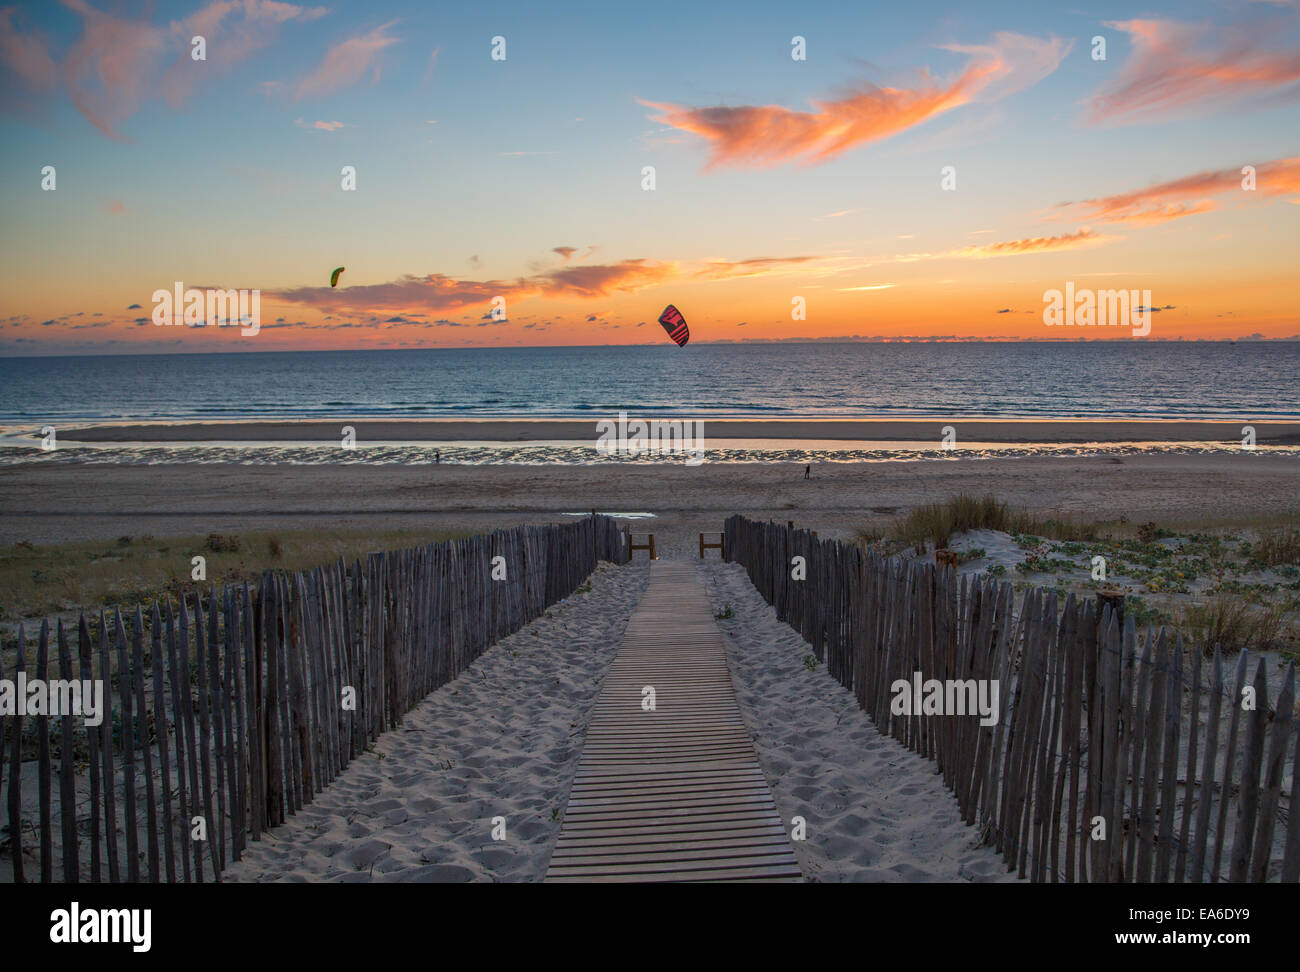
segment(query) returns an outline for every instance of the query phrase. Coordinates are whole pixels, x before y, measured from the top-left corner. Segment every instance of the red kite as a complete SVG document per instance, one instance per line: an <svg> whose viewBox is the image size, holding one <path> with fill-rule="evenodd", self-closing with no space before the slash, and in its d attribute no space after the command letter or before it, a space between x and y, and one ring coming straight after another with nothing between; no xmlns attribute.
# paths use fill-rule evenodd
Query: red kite
<svg viewBox="0 0 1300 972"><path fill-rule="evenodd" d="M671 303L665 309L660 316L658 321L668 333L669 337L679 346L685 346L689 340L689 332L687 324L683 316Z"/></svg>

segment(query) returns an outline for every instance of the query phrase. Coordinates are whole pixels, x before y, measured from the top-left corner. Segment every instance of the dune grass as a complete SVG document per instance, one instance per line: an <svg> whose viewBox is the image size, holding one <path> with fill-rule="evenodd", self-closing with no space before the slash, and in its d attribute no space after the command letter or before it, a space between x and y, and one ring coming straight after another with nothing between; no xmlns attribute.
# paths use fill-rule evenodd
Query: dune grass
<svg viewBox="0 0 1300 972"><path fill-rule="evenodd" d="M1289 525L1273 527L1260 531L1259 539L1250 548L1251 559L1265 566L1293 566L1300 565L1300 527Z"/></svg>
<svg viewBox="0 0 1300 972"><path fill-rule="evenodd" d="M1204 645L1216 645L1226 653L1235 653L1246 649L1257 651L1286 646L1283 639L1284 621L1287 614L1295 609L1295 603L1289 600L1255 606L1232 592L1218 592L1202 603L1186 606L1176 626L1185 638Z"/></svg>
<svg viewBox="0 0 1300 972"><path fill-rule="evenodd" d="M891 537L923 551L930 542L937 548L946 547L954 534L976 529L991 529L1013 534L1027 534L1056 540L1091 541L1098 539L1102 533L1099 524L1068 517L1046 517L1012 508L989 493L981 497L960 494L943 503L929 504L916 508L894 524Z"/></svg>
<svg viewBox="0 0 1300 972"><path fill-rule="evenodd" d="M41 546L24 542L0 549L0 621L11 622L83 609L96 611L102 606L129 605L185 590L256 578L264 569L304 570L343 558L348 561L372 551L397 549L468 535L464 531L396 529L377 530L316 528L307 530L155 537L145 536ZM192 580L193 557L205 557L206 581Z"/></svg>

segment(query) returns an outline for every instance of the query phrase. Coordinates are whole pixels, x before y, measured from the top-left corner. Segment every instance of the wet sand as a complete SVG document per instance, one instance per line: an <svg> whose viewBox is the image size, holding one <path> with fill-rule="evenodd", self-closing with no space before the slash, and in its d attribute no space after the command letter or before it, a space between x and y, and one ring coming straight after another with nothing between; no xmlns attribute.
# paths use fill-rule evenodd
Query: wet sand
<svg viewBox="0 0 1300 972"><path fill-rule="evenodd" d="M961 442L1018 443L1164 442L1241 442L1243 424L1253 424L1259 444L1300 445L1300 422L1155 420L1149 419L965 419L956 417L841 419L712 419L685 411L632 413L629 419L703 419L706 439L861 441L865 442L938 441L944 426L952 425ZM579 420L537 419L356 419L150 423L120 423L57 427L59 440L78 443L165 442L336 442L344 425L354 426L358 442L468 442L592 441L597 437L596 422L618 417L613 412ZM39 427L33 426L22 434L39 438Z"/></svg>

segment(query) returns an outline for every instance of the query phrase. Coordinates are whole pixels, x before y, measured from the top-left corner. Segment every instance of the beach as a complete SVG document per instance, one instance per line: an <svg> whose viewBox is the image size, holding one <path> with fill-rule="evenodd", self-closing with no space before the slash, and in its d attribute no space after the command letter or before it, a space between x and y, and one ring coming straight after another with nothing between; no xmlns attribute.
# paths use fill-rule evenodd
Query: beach
<svg viewBox="0 0 1300 972"><path fill-rule="evenodd" d="M84 539L310 529L326 517L330 525L385 528L415 525L481 531L523 523L552 522L592 511L655 514L634 524L635 532L656 532L661 555L689 554L701 531L717 531L731 513L798 523L837 538L853 537L859 529L886 524L916 505L941 501L959 493L996 493L1003 501L1037 512L1068 514L1095 519L1214 524L1300 513L1300 458L1239 450L1205 454L1144 453L1125 456L1008 457L816 464L806 481L803 463L706 463L692 468L678 462L527 466L501 465L236 464L232 463L127 465L35 462L0 466L0 544L48 544Z"/></svg>
<svg viewBox="0 0 1300 972"><path fill-rule="evenodd" d="M771 461L686 463L677 456L654 462L551 463L195 462L183 453L167 462L168 450L211 441L212 427L176 426L189 442L156 441L160 462L81 462L75 454L0 464L0 547L102 541L120 556L144 538L352 530L368 537L402 531L488 532L521 524L569 522L594 510L621 518L637 536L653 533L661 560L692 561L719 617L738 703L781 817L808 820L808 839L793 842L801 872L809 881L1011 881L998 856L962 820L934 765L882 734L822 666L808 666L809 646L765 604L739 565L698 560L699 533L719 530L732 513L810 528L823 539L852 540L885 532L912 509L963 494L987 494L1034 514L1113 523L1153 523L1185 534L1300 516L1300 456L1288 450L1149 451L974 456L937 450L875 462L814 462ZM224 877L231 881L535 881L545 873L600 685L646 582L645 553L628 566L601 565L587 586L479 657L460 677L434 691L311 803L258 841ZM962 565L965 574L1026 557L1008 536L976 532L955 546L981 546L989 559ZM251 454L274 440L274 426L244 426ZM1077 433L1091 443L1121 431L1115 424L1083 423ZM476 422L439 426L439 435L474 434ZM1203 437L1227 433L1172 422L1183 435ZM1269 681L1275 692L1283 660L1269 654ZM282 431L300 442L309 423L290 423ZM494 817L506 820L506 840L491 838ZM859 429L828 422L826 434L856 434ZM509 434L530 435L532 423L513 423ZM539 437L568 432L538 422ZM916 435L913 426L888 426L896 435ZM194 551L173 548L183 566Z"/></svg>

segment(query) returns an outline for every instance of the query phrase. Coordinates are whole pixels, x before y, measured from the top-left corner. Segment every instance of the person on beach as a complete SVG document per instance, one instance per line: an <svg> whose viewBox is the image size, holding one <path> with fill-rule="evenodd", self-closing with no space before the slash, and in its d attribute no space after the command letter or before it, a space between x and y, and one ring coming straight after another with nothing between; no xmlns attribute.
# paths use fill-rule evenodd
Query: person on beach
<svg viewBox="0 0 1300 972"><path fill-rule="evenodd" d="M435 449L435 464L440 464L440 450Z"/></svg>
<svg viewBox="0 0 1300 972"><path fill-rule="evenodd" d="M811 465L807 464L805 468L805 477L804 475L805 480L810 479Z"/></svg>

